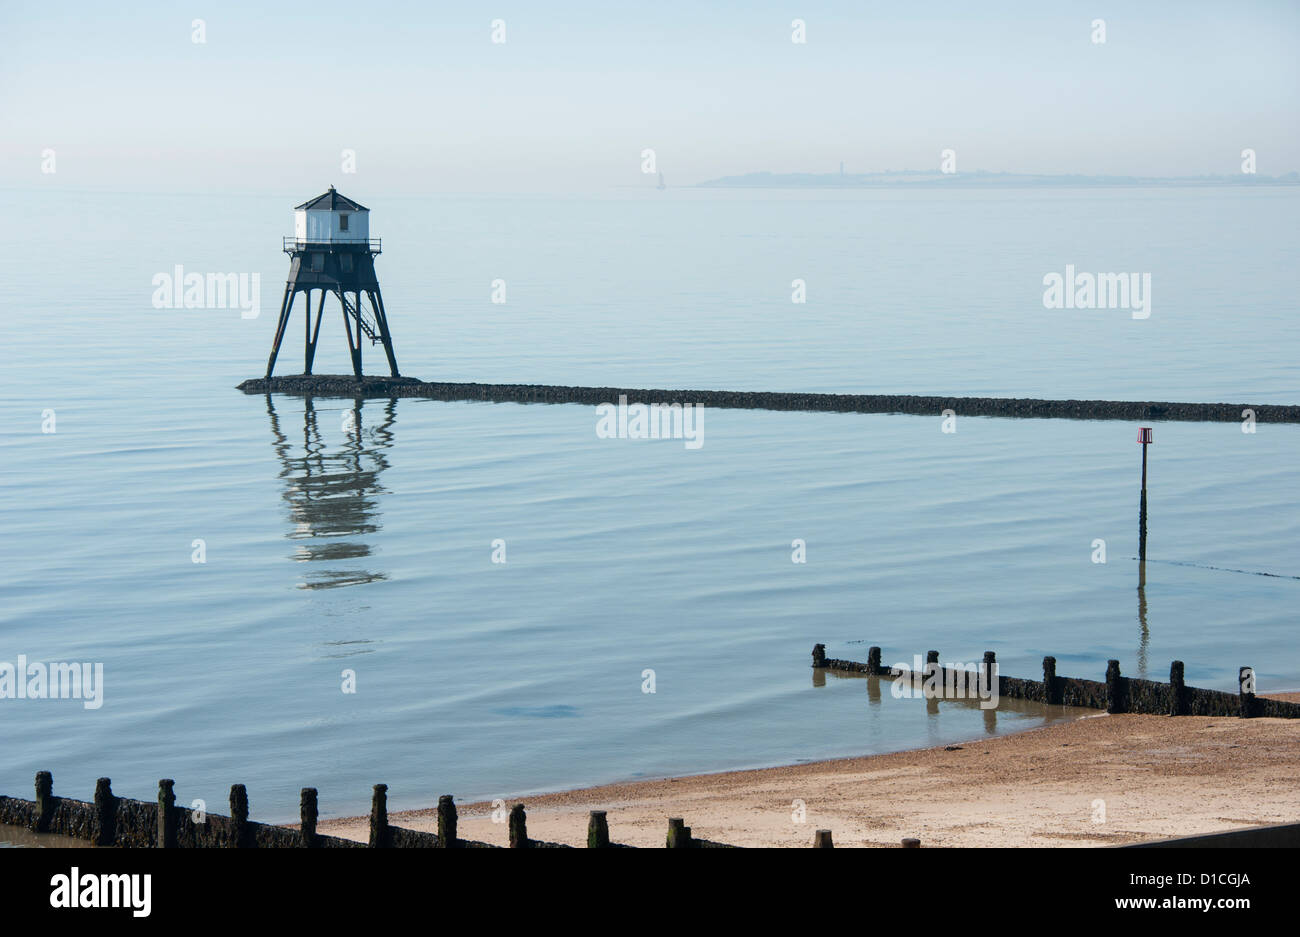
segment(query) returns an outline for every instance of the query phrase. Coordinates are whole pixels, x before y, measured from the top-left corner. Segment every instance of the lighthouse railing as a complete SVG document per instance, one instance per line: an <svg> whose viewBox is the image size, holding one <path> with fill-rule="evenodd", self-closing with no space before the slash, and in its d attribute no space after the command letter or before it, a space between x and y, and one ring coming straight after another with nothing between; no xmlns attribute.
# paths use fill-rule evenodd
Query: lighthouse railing
<svg viewBox="0 0 1300 937"><path fill-rule="evenodd" d="M368 249L372 254L382 253L382 238L364 238L334 237L327 239L301 239L291 236L285 236L283 240L283 250L288 254L313 248L352 247Z"/></svg>

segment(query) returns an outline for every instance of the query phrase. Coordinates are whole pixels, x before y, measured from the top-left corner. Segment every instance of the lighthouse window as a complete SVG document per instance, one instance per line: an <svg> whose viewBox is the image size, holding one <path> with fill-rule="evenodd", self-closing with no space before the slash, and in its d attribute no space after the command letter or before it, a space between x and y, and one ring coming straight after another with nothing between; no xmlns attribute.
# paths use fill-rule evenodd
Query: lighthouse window
<svg viewBox="0 0 1300 937"><path fill-rule="evenodd" d="M347 254L345 253L340 256L341 269L345 272L351 272L353 269L353 259L351 254Z"/></svg>
<svg viewBox="0 0 1300 937"><path fill-rule="evenodd" d="M314 272L319 272L323 271L324 263L324 255L318 252L311 255L311 270Z"/></svg>
<svg viewBox="0 0 1300 937"><path fill-rule="evenodd" d="M341 231L349 231L349 215L345 214L340 214L339 218Z"/></svg>

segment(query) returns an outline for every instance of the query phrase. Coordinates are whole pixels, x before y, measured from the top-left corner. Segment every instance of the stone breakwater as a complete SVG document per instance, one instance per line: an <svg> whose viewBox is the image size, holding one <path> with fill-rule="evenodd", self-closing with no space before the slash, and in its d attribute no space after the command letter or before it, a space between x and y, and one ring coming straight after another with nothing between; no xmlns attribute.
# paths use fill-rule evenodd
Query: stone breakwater
<svg viewBox="0 0 1300 937"><path fill-rule="evenodd" d="M541 385L426 382L411 378L366 377L359 381L350 375L297 376L249 379L236 387L247 394L280 394L360 399L406 397L443 400L596 405L617 401L621 395L635 403L694 403L715 408L864 413L896 413L937 416L950 409L957 415L1015 418L1228 422L1243 422L1249 409L1258 423L1300 423L1300 405L1159 402L858 394L792 393L750 391L682 390Z"/></svg>

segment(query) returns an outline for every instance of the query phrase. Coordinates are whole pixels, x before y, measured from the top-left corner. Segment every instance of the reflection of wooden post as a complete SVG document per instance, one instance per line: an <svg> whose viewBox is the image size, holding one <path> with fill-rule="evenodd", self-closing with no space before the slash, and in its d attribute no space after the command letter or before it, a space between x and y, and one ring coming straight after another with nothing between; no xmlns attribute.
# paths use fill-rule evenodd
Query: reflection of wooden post
<svg viewBox="0 0 1300 937"><path fill-rule="evenodd" d="M1147 622L1147 602L1145 594L1146 575L1145 570L1145 561L1139 560L1138 601L1138 617L1140 629L1140 642L1137 657L1139 676L1145 679L1147 668L1147 652L1149 645L1149 630Z"/></svg>
<svg viewBox="0 0 1300 937"><path fill-rule="evenodd" d="M1144 563L1146 559L1147 519L1147 446L1152 443L1152 427L1140 427L1138 441L1142 446L1142 470L1139 525L1139 561Z"/></svg>

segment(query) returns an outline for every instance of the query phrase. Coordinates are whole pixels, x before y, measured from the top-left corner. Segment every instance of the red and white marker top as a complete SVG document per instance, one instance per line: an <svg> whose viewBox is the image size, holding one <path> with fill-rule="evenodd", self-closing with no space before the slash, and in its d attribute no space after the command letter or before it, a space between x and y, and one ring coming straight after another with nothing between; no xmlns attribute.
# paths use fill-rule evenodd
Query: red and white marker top
<svg viewBox="0 0 1300 937"><path fill-rule="evenodd" d="M1151 444L1153 441L1153 429L1149 427L1140 427L1137 441L1141 444Z"/></svg>

